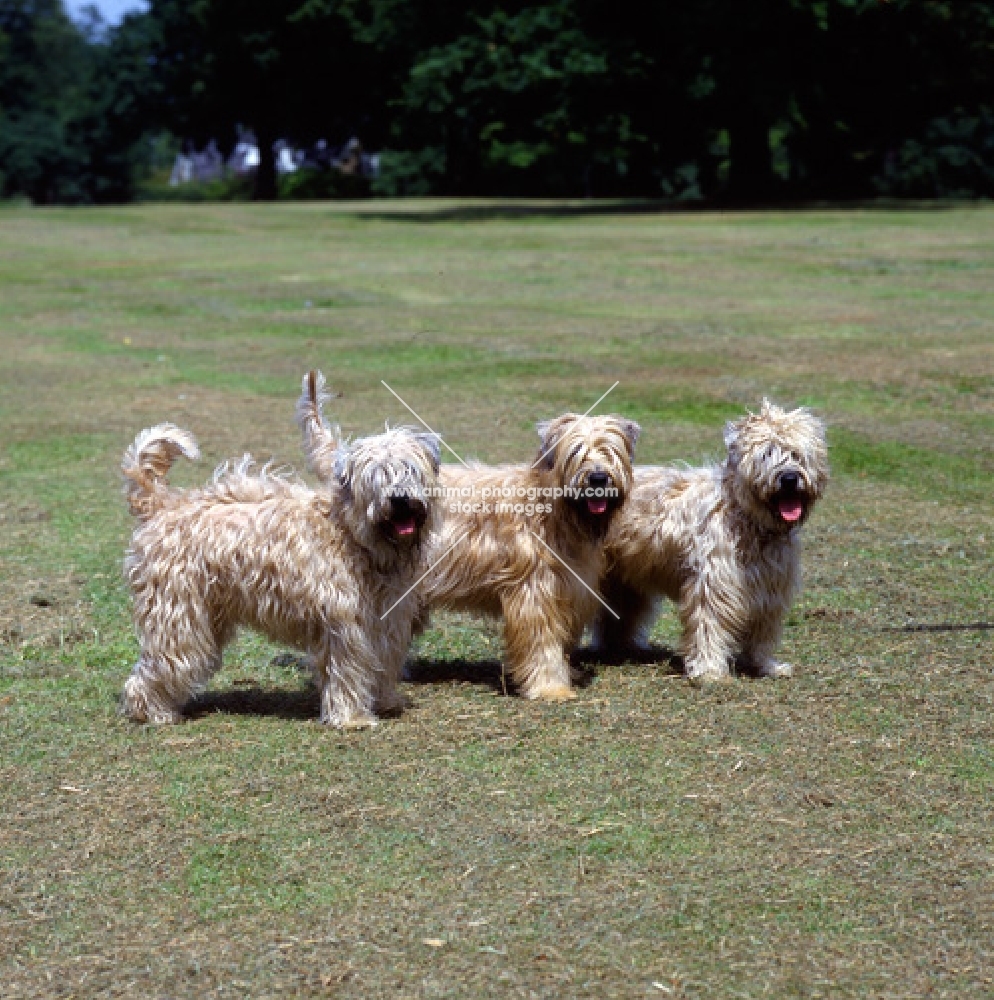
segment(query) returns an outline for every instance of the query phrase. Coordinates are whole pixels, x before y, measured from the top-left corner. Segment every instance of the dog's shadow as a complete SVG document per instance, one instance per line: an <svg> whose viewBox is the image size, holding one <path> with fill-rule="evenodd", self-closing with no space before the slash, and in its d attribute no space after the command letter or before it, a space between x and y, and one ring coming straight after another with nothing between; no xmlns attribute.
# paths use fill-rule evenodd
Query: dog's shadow
<svg viewBox="0 0 994 1000"><path fill-rule="evenodd" d="M511 682L500 661L495 659L473 660L464 658L452 659L440 659L418 656L409 659L405 667L403 680L415 685L430 685L464 683L487 688L497 692L511 691Z"/></svg>
<svg viewBox="0 0 994 1000"><path fill-rule="evenodd" d="M249 684L204 692L191 701L184 711L184 717L191 721L215 714L242 716L271 717L292 721L306 721L318 718L320 713L320 694L310 685L297 688L275 688ZM515 695L515 688L501 661L497 659L441 659L419 656L409 660L405 668L403 680L417 686L453 684L469 684L507 695ZM669 647L653 645L614 655L587 646L573 652L570 657L573 685L580 689L586 688L596 679L599 666L626 664L658 665L668 673L679 674L683 672L683 659ZM302 671L307 670L306 658L286 653L279 666L297 666Z"/></svg>
<svg viewBox="0 0 994 1000"><path fill-rule="evenodd" d="M578 649L572 655L572 663L576 669L595 671L598 665L616 666L625 664L644 665L654 665L663 667L667 673L680 674L684 673L684 662L682 657L671 648L660 645L651 644L643 647L634 647L623 651L611 652L589 646Z"/></svg>
<svg viewBox="0 0 994 1000"><path fill-rule="evenodd" d="M295 689L272 688L253 685L205 692L194 699L184 710L184 717L189 720L195 720L211 714L222 714L242 716L273 717L291 721L316 720L320 714L320 701L318 691L311 686Z"/></svg>
<svg viewBox="0 0 994 1000"><path fill-rule="evenodd" d="M466 683L481 686L503 694L515 694L515 689L505 667L499 660L439 659L416 657L409 662L405 670L405 680L416 685ZM580 648L571 654L570 661L573 686L580 689L587 688L598 676L598 667L606 665L639 664L662 666L666 673L683 674L683 658L667 647L653 645L611 656L591 647Z"/></svg>

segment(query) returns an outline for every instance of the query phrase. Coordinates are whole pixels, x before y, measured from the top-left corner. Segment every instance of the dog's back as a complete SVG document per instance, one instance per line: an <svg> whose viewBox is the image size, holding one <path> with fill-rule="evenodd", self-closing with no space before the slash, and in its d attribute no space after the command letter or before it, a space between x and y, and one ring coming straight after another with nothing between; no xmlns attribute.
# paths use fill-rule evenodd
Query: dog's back
<svg viewBox="0 0 994 1000"><path fill-rule="evenodd" d="M706 535L708 523L723 516L720 466L689 468L670 466L641 466L635 468L633 489L626 504L619 511L608 533L606 551L609 578L646 591L677 599L693 546Z"/></svg>
<svg viewBox="0 0 994 1000"><path fill-rule="evenodd" d="M330 573L329 554L350 551L341 543L341 529L329 515L328 501L306 487L265 470L256 472L246 460L232 469L222 467L211 484L197 489L173 492L172 498L136 527L124 566L134 593L137 617L155 613L154 606L172 607L171 590L188 595L189 600L208 608L213 619L258 628L278 639L306 647L320 626L321 615L314 612L336 598L335 577L355 568L342 566Z"/></svg>

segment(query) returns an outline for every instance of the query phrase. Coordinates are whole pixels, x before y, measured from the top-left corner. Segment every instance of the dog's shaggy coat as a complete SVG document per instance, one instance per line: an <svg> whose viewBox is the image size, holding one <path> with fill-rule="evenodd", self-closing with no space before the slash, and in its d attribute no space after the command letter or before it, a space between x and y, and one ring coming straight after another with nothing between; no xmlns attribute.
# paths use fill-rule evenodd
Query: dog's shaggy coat
<svg viewBox="0 0 994 1000"><path fill-rule="evenodd" d="M508 673L522 695L528 699L563 700L573 697L568 656L599 607L595 594L605 566L603 544L608 527L631 487L632 466L639 425L616 416L590 417L567 414L540 426L541 448L536 462L531 466L478 467L443 466L439 480L447 492L438 561L423 587L427 607L500 615L503 619ZM529 514L521 498L535 497L534 512ZM488 499L494 500L489 509L466 510ZM554 496L569 487L572 495Z"/></svg>
<svg viewBox="0 0 994 1000"><path fill-rule="evenodd" d="M309 373L298 414L305 436L319 430L325 444L336 443L320 456L328 463L326 487L319 492L267 469L256 470L248 456L233 467L221 466L208 486L191 490L171 489L162 481L176 457L198 458L196 443L189 433L166 423L142 432L125 454L122 466L130 509L138 521L125 562L142 653L124 687L123 710L134 720L164 723L179 721L184 706L221 666L222 649L243 625L308 652L321 693L321 721L342 728L373 724L376 714L401 707L397 688L419 599L408 591L424 571L426 550L437 520L438 502L433 494L439 459L437 438L401 429L344 446L322 420L321 374Z"/></svg>
<svg viewBox="0 0 994 1000"><path fill-rule="evenodd" d="M595 647L612 658L634 654L643 648L662 595L676 602L682 627L681 649L688 678L701 682L728 677L733 660L744 671L764 676L789 676L791 667L775 659L785 616L800 583L800 529L828 483L829 473L824 425L804 408L787 412L764 399L760 414L750 415L726 426L727 459L721 464L702 468L637 467L632 495L612 525L607 542L608 573L602 587L605 600L620 616L620 621L603 612L595 632Z"/></svg>

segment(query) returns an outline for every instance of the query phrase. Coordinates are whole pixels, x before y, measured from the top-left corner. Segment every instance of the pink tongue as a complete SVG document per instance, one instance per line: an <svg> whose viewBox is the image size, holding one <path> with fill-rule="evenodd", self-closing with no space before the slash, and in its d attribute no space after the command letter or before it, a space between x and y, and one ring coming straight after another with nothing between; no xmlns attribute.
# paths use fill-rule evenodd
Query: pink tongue
<svg viewBox="0 0 994 1000"><path fill-rule="evenodd" d="M414 534L416 527L415 519L411 518L403 521L395 521L394 526L396 531L399 536L408 536Z"/></svg>
<svg viewBox="0 0 994 1000"><path fill-rule="evenodd" d="M606 499L588 499L588 509L590 513L597 515L603 514L607 509L608 504Z"/></svg>
<svg viewBox="0 0 994 1000"><path fill-rule="evenodd" d="M803 503L798 500L781 500L778 505L778 510L781 516L785 521L790 522L798 521L802 517L804 509Z"/></svg>

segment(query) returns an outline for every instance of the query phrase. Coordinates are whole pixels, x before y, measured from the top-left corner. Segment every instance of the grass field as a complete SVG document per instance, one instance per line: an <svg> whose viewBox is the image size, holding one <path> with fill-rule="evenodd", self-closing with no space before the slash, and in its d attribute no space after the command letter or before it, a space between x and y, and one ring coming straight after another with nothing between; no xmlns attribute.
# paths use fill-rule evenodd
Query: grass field
<svg viewBox="0 0 994 1000"><path fill-rule="evenodd" d="M0 210L0 990L3 997L856 997L980 996L994 994L993 631L952 627L993 621L994 208L671 215L579 206L428 203ZM116 715L116 699L136 653L119 566L130 528L118 488L119 455L141 427L169 419L196 432L208 461L175 469L174 482L201 481L216 460L248 451L301 466L292 412L302 372L317 364L341 394L332 411L350 433L411 419L379 382L385 380L463 455L508 462L534 454L536 420L589 405L616 380L620 383L602 407L642 422L641 462L717 456L723 421L762 400L812 405L829 420L834 482L806 532L806 590L789 618L784 647L796 679L691 689L668 663L593 667L577 702L562 707L527 704L501 692L499 632L490 623L442 617L412 653L411 711L370 731L344 735L317 725L317 700L285 651L246 636L182 727L136 727ZM666 614L655 638L672 646L676 622Z"/></svg>

